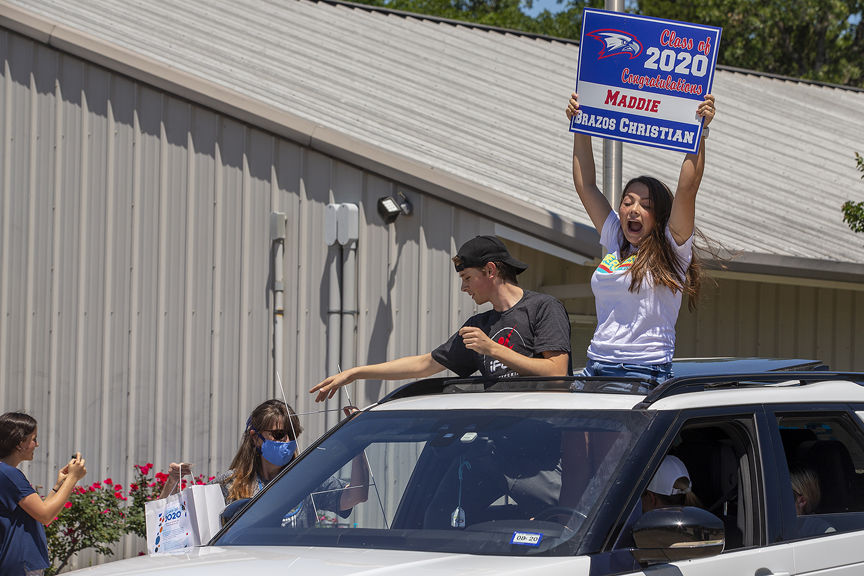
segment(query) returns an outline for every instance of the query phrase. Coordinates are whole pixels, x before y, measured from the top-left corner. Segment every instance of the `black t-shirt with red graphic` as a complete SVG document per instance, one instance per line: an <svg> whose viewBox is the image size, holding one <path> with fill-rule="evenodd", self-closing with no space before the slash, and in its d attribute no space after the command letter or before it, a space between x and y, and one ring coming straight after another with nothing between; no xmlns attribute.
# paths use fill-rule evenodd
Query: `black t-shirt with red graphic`
<svg viewBox="0 0 864 576"><path fill-rule="evenodd" d="M572 372L572 361L570 357L570 325L567 313L562 303L551 296L526 290L519 302L504 312L490 310L470 317L463 326L478 326L493 340L527 357L542 357L542 352L559 351L568 353L568 374ZM492 357L479 354L466 348L458 331L432 352L432 359L463 378L479 371L482 376L507 377L520 375Z"/></svg>

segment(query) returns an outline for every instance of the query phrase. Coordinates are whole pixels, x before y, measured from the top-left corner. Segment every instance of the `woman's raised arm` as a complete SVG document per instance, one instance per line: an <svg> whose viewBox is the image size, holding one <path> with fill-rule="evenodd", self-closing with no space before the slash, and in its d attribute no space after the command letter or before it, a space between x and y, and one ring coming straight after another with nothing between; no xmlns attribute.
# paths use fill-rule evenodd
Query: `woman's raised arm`
<svg viewBox="0 0 864 576"><path fill-rule="evenodd" d="M682 245L693 233L695 222L695 205L696 197L704 171L706 152L706 144L707 130L703 130L703 138L697 154L687 154L683 161L668 223L669 229L678 246ZM698 107L697 114L704 118L704 128L708 126L715 114L714 96L708 93Z"/></svg>
<svg viewBox="0 0 864 576"><path fill-rule="evenodd" d="M578 195L595 228L600 233L612 207L597 185L596 178L596 173L591 136L581 133L574 133L573 158L573 181ZM572 93L566 112L569 120L580 113L577 93Z"/></svg>

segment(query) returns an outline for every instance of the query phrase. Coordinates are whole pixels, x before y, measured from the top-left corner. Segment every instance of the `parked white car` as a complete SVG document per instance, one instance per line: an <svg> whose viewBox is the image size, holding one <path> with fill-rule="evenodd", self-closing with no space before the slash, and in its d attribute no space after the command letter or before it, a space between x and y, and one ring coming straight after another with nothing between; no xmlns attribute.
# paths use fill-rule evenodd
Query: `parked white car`
<svg viewBox="0 0 864 576"><path fill-rule="evenodd" d="M209 545L188 552L130 559L81 570L80 574L229 575L362 576L390 574L421 576L485 575L602 576L614 574L737 575L864 574L864 374L834 373L803 361L756 360L677 364L676 377L645 395L609 391L607 381L585 382L586 391L569 392L572 380L522 379L491 381L440 378L407 384L322 437L224 527ZM703 508L665 508L641 514L640 499L665 455L674 454L685 463ZM349 479L352 458L364 452L371 472L369 486L343 488L368 490L367 501L346 512L327 510L322 503L340 500L318 490L333 476ZM821 496L806 516L799 516L789 470L811 469L821 483Z"/></svg>

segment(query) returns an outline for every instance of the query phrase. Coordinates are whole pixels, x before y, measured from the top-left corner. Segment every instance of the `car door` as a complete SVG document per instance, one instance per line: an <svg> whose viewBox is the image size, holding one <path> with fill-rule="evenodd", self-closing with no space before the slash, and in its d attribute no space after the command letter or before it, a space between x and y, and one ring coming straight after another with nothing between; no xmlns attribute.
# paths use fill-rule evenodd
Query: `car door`
<svg viewBox="0 0 864 576"><path fill-rule="evenodd" d="M722 553L712 557L652 566L629 574L700 576L734 575L739 576L791 576L795 570L794 544L777 542L776 534L781 515L767 495L776 489L777 479L773 471L771 438L757 432L765 425L766 416L761 408L754 407L748 410L737 408L725 414L702 411L683 415L679 428L666 453L679 457L686 465L691 477L693 491L702 501L703 506L721 519L726 527L728 548Z"/></svg>
<svg viewBox="0 0 864 576"><path fill-rule="evenodd" d="M841 405L810 405L804 406L789 405L768 409L767 421L771 426L776 448L779 489L783 539L791 541L794 559L795 573L800 576L812 574L839 576L864 573L864 548L861 544L864 533L864 475L858 471L864 470L864 428L860 417L849 407Z"/></svg>

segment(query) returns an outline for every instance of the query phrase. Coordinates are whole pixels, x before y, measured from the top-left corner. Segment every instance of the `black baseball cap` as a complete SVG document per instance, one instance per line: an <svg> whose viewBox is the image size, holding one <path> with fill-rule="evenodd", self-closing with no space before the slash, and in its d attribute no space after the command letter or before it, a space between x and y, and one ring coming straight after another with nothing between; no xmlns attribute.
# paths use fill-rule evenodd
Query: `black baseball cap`
<svg viewBox="0 0 864 576"><path fill-rule="evenodd" d="M457 272L467 268L476 267L480 268L489 262L502 262L513 268L517 274L527 269L528 265L512 257L503 242L495 236L485 235L476 237L464 243L459 249L457 253L460 263L456 265Z"/></svg>

